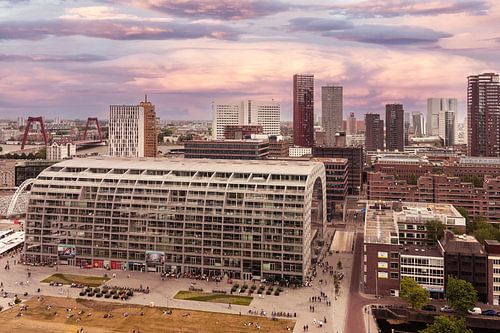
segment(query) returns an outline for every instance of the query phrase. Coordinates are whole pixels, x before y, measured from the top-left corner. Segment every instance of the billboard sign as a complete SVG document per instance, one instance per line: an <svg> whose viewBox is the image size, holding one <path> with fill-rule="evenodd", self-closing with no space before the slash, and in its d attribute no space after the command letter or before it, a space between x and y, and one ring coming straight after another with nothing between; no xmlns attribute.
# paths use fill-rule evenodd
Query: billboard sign
<svg viewBox="0 0 500 333"><path fill-rule="evenodd" d="M57 251L59 260L63 260L74 259L76 255L76 246L74 245L62 244L58 244Z"/></svg>
<svg viewBox="0 0 500 333"><path fill-rule="evenodd" d="M164 265L165 263L165 254L164 252L156 251L146 251L145 255L146 259L146 265L149 266L153 266Z"/></svg>

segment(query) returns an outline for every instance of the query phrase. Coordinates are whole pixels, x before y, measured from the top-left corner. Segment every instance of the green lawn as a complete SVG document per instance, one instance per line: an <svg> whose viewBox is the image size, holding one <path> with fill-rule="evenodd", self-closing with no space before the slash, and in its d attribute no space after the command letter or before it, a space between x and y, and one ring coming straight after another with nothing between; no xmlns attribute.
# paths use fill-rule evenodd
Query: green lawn
<svg viewBox="0 0 500 333"><path fill-rule="evenodd" d="M226 294L220 294L199 292L185 291L179 291L173 298L177 299L208 302L221 303L241 305L248 306L252 301L254 297L245 296L241 296Z"/></svg>
<svg viewBox="0 0 500 333"><path fill-rule="evenodd" d="M48 283L52 282L66 284L64 285L69 285L73 283L85 285L91 287L97 287L101 285L105 282L109 280L110 278L101 277L97 276L90 276L80 275L64 274L58 273L52 275L45 279L40 282L44 283Z"/></svg>

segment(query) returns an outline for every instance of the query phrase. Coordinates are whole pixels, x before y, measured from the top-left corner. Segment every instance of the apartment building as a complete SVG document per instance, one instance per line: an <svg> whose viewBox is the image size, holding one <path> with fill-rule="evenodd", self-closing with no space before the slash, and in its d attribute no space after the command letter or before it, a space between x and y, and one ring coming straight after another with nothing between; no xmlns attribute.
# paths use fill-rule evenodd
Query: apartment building
<svg viewBox="0 0 500 333"><path fill-rule="evenodd" d="M152 103L147 101L147 95L145 100L138 105L110 105L109 138L109 152L110 156L121 157L153 157L157 156L157 148L158 128L155 107Z"/></svg>
<svg viewBox="0 0 500 333"><path fill-rule="evenodd" d="M212 136L213 140L220 140L224 139L226 126L233 126L260 125L262 128L262 133L268 135L280 135L280 103L273 101L264 101L246 100L235 102L226 102L222 101L212 102L212 112L213 116L212 127Z"/></svg>
<svg viewBox="0 0 500 333"><path fill-rule="evenodd" d="M256 160L263 159L267 159L269 152L269 144L268 140L250 139L244 140L215 140L211 141L197 140L188 141L184 143L184 154L185 158L199 158L222 159Z"/></svg>
<svg viewBox="0 0 500 333"><path fill-rule="evenodd" d="M340 158L314 158L311 160L323 163L325 167L326 179L327 210L327 216L328 220L332 219L335 212L342 209L346 199L348 191L348 160Z"/></svg>
<svg viewBox="0 0 500 333"><path fill-rule="evenodd" d="M488 255L488 304L500 305L500 243L496 240L485 240L485 248Z"/></svg>
<svg viewBox="0 0 500 333"><path fill-rule="evenodd" d="M360 193L362 185L362 176L364 164L363 149L362 147L313 147L312 153L313 157L328 158L342 158L348 160L348 193L351 195L355 195Z"/></svg>
<svg viewBox="0 0 500 333"><path fill-rule="evenodd" d="M414 278L417 282L429 291L434 298L443 298L445 282L445 270L444 247L438 242L429 238L425 222L432 220L440 221L448 229L465 231L465 220L451 204L435 204L408 202L374 201L368 201L366 206L365 221L364 257L364 274L365 292L378 295L399 296L400 279L405 276Z"/></svg>
<svg viewBox="0 0 500 333"><path fill-rule="evenodd" d="M46 159L49 160L60 160L68 158L70 158L76 155L76 145L72 143L68 143L64 144L53 143L52 145L46 147Z"/></svg>
<svg viewBox="0 0 500 333"><path fill-rule="evenodd" d="M24 258L29 262L46 262L79 266L106 267L112 269L164 272L188 272L194 274L217 275L240 279L265 278L300 282L308 276L314 256L312 246L314 239L322 239L325 231L326 207L325 169L322 163L305 161L250 161L179 159L132 159L96 157L92 158L65 160L52 166L41 173L33 184L27 210Z"/></svg>

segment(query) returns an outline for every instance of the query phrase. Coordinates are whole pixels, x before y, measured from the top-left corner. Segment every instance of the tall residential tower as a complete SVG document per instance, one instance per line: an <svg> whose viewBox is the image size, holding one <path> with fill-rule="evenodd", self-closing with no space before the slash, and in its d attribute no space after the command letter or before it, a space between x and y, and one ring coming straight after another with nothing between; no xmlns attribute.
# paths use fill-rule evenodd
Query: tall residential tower
<svg viewBox="0 0 500 333"><path fill-rule="evenodd" d="M386 149L392 151L397 150L401 152L404 151L405 136L404 123L404 110L402 104L386 104L386 133L385 137L386 145Z"/></svg>
<svg viewBox="0 0 500 333"><path fill-rule="evenodd" d="M343 114L343 86L338 86L330 85L322 87L322 125L325 131L325 146L330 147L335 146L335 134L342 130Z"/></svg>
<svg viewBox="0 0 500 333"><path fill-rule="evenodd" d="M312 147L314 144L314 75L295 74L293 77L293 141L294 145L304 147Z"/></svg>
<svg viewBox="0 0 500 333"><path fill-rule="evenodd" d="M158 128L155 107L152 103L147 101L147 95L144 101L137 105L110 105L109 138L109 152L111 156L130 157L156 157L157 153L157 140Z"/></svg>
<svg viewBox="0 0 500 333"><path fill-rule="evenodd" d="M496 157L500 157L500 94L499 75L494 73L483 73L483 74L468 76L468 83L467 114L468 126L468 155L475 156Z"/></svg>
<svg viewBox="0 0 500 333"><path fill-rule="evenodd" d="M370 151L384 150L384 121L381 119L379 114L369 113L365 115L365 127L366 125L365 134L365 149L367 152Z"/></svg>

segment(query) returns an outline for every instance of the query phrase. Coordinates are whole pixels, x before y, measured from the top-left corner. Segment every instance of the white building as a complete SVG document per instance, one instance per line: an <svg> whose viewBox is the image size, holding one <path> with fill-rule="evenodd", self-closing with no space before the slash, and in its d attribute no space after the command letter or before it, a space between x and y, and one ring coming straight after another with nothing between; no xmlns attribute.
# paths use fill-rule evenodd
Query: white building
<svg viewBox="0 0 500 333"><path fill-rule="evenodd" d="M111 105L110 108L109 133L109 154L112 156L139 157L144 157L144 108L137 105Z"/></svg>
<svg viewBox="0 0 500 333"><path fill-rule="evenodd" d="M267 135L280 135L280 103L273 101L264 101L247 100L234 103L218 102L212 102L213 123L212 128L212 139L217 140L224 139L224 130L226 125L261 125L263 129L263 133Z"/></svg>
<svg viewBox="0 0 500 333"><path fill-rule="evenodd" d="M427 103L427 119L426 126L427 128L426 135L431 136L440 135L444 140L445 146L450 146L455 144L456 121L457 109L457 99L453 98L428 98Z"/></svg>
<svg viewBox="0 0 500 333"><path fill-rule="evenodd" d="M408 277L412 278L423 287L435 296L444 293L444 265L443 248L428 248L420 246L405 246L400 254L400 274L401 278Z"/></svg>
<svg viewBox="0 0 500 333"><path fill-rule="evenodd" d="M81 266L142 271L202 274L248 280L258 278L303 282L310 273L315 257L316 242L322 239L326 230L326 186L324 163L307 161L266 161L171 159L134 159L97 157L67 160L45 169L37 178L32 187L26 222L26 260L33 262L45 262Z"/></svg>
<svg viewBox="0 0 500 333"><path fill-rule="evenodd" d="M48 146L47 145L46 155L46 159L49 160L60 160L70 158L76 155L76 145L72 143L61 144L53 143L52 145Z"/></svg>
<svg viewBox="0 0 500 333"><path fill-rule="evenodd" d="M151 102L147 101L147 96L145 96L145 100L138 105L110 105L109 138L109 151L111 156L124 157L155 157L157 153L158 127L158 119L156 118L155 107Z"/></svg>
<svg viewBox="0 0 500 333"><path fill-rule="evenodd" d="M289 147L289 157L301 157L305 155L311 155L312 153L312 148L310 147L306 147L292 146L294 147Z"/></svg>

